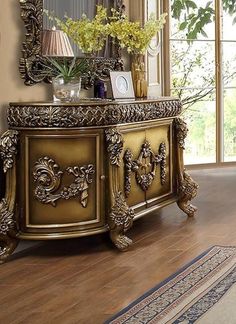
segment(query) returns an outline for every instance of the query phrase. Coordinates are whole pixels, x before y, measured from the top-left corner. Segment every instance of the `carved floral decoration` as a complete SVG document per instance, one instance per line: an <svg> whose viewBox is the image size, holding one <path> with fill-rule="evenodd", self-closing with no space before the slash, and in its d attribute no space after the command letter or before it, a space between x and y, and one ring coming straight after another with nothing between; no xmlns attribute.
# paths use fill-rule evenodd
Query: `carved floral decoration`
<svg viewBox="0 0 236 324"><path fill-rule="evenodd" d="M120 166L121 158L120 158L123 148L124 141L121 133L115 128L109 128L108 130L107 128L105 132L106 136L106 140L108 144L107 148L107 152L109 153L110 160L112 165Z"/></svg>
<svg viewBox="0 0 236 324"><path fill-rule="evenodd" d="M18 131L10 130L8 130L1 136L0 141L0 156L3 161L3 167L4 173L5 173L10 169L12 168L14 160L14 156L17 154L17 150L16 146L18 141Z"/></svg>
<svg viewBox="0 0 236 324"><path fill-rule="evenodd" d="M125 180L125 194L127 198L131 190L131 173L134 172L137 183L141 187L143 191L147 191L152 184L155 178L157 166L160 164L161 173L160 171L161 179L161 184L164 185L166 181L166 147L165 143L161 143L159 148L159 152L160 153L156 154L152 151L150 143L146 140L141 149L139 156L137 160L133 160L133 155L130 149L126 149L124 156Z"/></svg>
<svg viewBox="0 0 236 324"><path fill-rule="evenodd" d="M91 184L93 179L92 176L95 172L95 167L91 164L84 166L79 167L79 166L68 167L66 170L67 173L73 175L75 179L70 185L63 187L57 194L56 192L59 188L61 184L61 180L63 173L59 168L58 164L56 164L54 160L48 157L42 157L35 163L33 171L33 178L36 183L36 187L34 191L34 195L36 199L42 203L47 204L52 204L52 206L56 207L56 200L63 199L67 200L71 198L79 198L81 204L84 208L87 207L88 199L88 194L89 184Z"/></svg>

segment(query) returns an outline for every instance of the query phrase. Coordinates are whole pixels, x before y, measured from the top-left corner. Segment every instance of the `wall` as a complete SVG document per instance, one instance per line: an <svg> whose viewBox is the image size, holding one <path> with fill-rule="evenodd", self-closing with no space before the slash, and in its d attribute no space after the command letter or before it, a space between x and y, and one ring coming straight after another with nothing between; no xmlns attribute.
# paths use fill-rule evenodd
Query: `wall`
<svg viewBox="0 0 236 324"><path fill-rule="evenodd" d="M42 84L29 87L30 86L25 86L23 81L20 77L18 66L19 59L21 55L21 44L24 38L24 25L20 17L20 6L18 0L1 0L0 21L0 133L6 128L6 122L5 111L7 106L10 101L43 101L51 99L51 86L46 84Z"/></svg>
<svg viewBox="0 0 236 324"><path fill-rule="evenodd" d="M32 86L25 86L23 81L20 77L18 67L19 63L18 63L21 56L21 45L24 38L25 28L24 30L24 25L20 17L20 9L19 0L1 0L0 19L0 133L7 128L5 111L9 102L20 101L44 101L52 99L51 86L43 83ZM128 11L128 7L129 0L124 1Z"/></svg>

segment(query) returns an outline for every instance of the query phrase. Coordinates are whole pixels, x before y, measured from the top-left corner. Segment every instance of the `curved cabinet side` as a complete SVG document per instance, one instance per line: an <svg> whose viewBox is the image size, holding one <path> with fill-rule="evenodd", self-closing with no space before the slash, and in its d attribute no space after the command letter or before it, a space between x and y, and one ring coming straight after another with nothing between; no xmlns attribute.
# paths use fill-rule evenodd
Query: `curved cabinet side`
<svg viewBox="0 0 236 324"><path fill-rule="evenodd" d="M18 140L18 132L13 130L8 130L1 136L0 141L0 155L3 162L3 170L6 175L6 186L5 195L2 199L0 203L0 263L2 263L9 257L16 247L18 243L18 239L16 237L16 233L17 233L15 217L16 209L16 165L15 157L17 153L16 147Z"/></svg>
<svg viewBox="0 0 236 324"><path fill-rule="evenodd" d="M197 183L193 180L184 167L183 155L183 151L185 148L185 139L187 135L188 130L187 125L181 118L175 118L174 123L176 135L177 145L176 144L177 152L177 183L178 199L177 203L180 209L184 211L189 217L193 217L198 209L193 205L189 202L197 195L197 190L199 187Z"/></svg>
<svg viewBox="0 0 236 324"><path fill-rule="evenodd" d="M123 251L127 250L132 243L132 240L125 235L125 232L133 225L134 212L127 204L124 196L121 190L119 180L119 170L121 159L121 154L123 150L123 145L124 143L122 135L117 128L108 128L105 132L107 146L107 150L109 158L110 163L109 168L109 182L110 200L111 206L109 214L107 218L108 225L110 230L110 237L112 241L119 250Z"/></svg>

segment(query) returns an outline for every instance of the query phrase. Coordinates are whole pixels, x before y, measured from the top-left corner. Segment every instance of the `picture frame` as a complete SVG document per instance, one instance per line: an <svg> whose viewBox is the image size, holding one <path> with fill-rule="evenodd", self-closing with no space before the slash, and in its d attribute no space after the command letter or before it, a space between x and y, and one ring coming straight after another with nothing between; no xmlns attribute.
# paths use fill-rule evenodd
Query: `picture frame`
<svg viewBox="0 0 236 324"><path fill-rule="evenodd" d="M132 79L131 73L130 71L126 72L122 71L111 71L110 74L111 86L114 100L115 99L135 99L135 97Z"/></svg>

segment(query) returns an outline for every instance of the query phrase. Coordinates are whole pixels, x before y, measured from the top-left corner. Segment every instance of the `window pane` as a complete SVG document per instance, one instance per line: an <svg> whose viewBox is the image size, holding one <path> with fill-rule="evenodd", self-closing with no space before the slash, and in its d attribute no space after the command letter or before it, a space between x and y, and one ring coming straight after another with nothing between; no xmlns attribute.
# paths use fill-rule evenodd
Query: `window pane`
<svg viewBox="0 0 236 324"><path fill-rule="evenodd" d="M228 89L224 91L224 161L236 161L236 99L235 101L236 95L236 89Z"/></svg>
<svg viewBox="0 0 236 324"><path fill-rule="evenodd" d="M172 88L195 87L201 87L206 88L215 86L215 48L213 42L201 42L195 41L190 45L185 41L171 41L171 56L172 78Z"/></svg>
<svg viewBox="0 0 236 324"><path fill-rule="evenodd" d="M185 164L193 164L212 163L216 163L216 128L215 105L215 92L210 96L206 96L203 101L198 101L184 111L183 117L187 123L189 131L186 141L186 145L184 156L184 160ZM191 95L186 93L185 96L189 96Z"/></svg>
<svg viewBox="0 0 236 324"><path fill-rule="evenodd" d="M207 2L209 1L204 0L200 0L194 1L197 6L198 7L194 9L190 8L188 11L185 4L185 6L183 10L181 10L181 13L179 19L177 18L173 18L173 12L178 12L178 8L180 7L180 1L176 0L171 0L171 10L172 14L171 25L171 39L186 39L186 30L179 30L180 25L186 22L191 22L189 15L195 14L194 15L196 16L192 17L192 21L196 18L199 16L199 9L204 11L204 8L205 10L207 4L210 3L210 7L214 12L215 1ZM215 27L214 18L212 14L212 17L211 22L208 23L203 29L206 34L207 35L203 35L203 33L198 33L197 38L198 39L215 39ZM200 20L196 19L196 24L199 22L199 21ZM182 0L183 5L187 2L183 1ZM203 17L204 15L202 12L201 16Z"/></svg>
<svg viewBox="0 0 236 324"><path fill-rule="evenodd" d="M224 9L223 14L223 39L226 40L236 40L236 27L234 23L233 25L233 20L235 16L235 13L233 16L229 15Z"/></svg>
<svg viewBox="0 0 236 324"><path fill-rule="evenodd" d="M224 87L236 87L236 42L228 42L224 43L224 41L222 45L223 47L223 79ZM236 30L236 25L235 28Z"/></svg>
<svg viewBox="0 0 236 324"><path fill-rule="evenodd" d="M215 47L214 42L200 41L195 41L189 45L186 41L171 41L171 55L172 77L172 88L181 88L185 87L189 88L198 87L207 88L215 86Z"/></svg>

